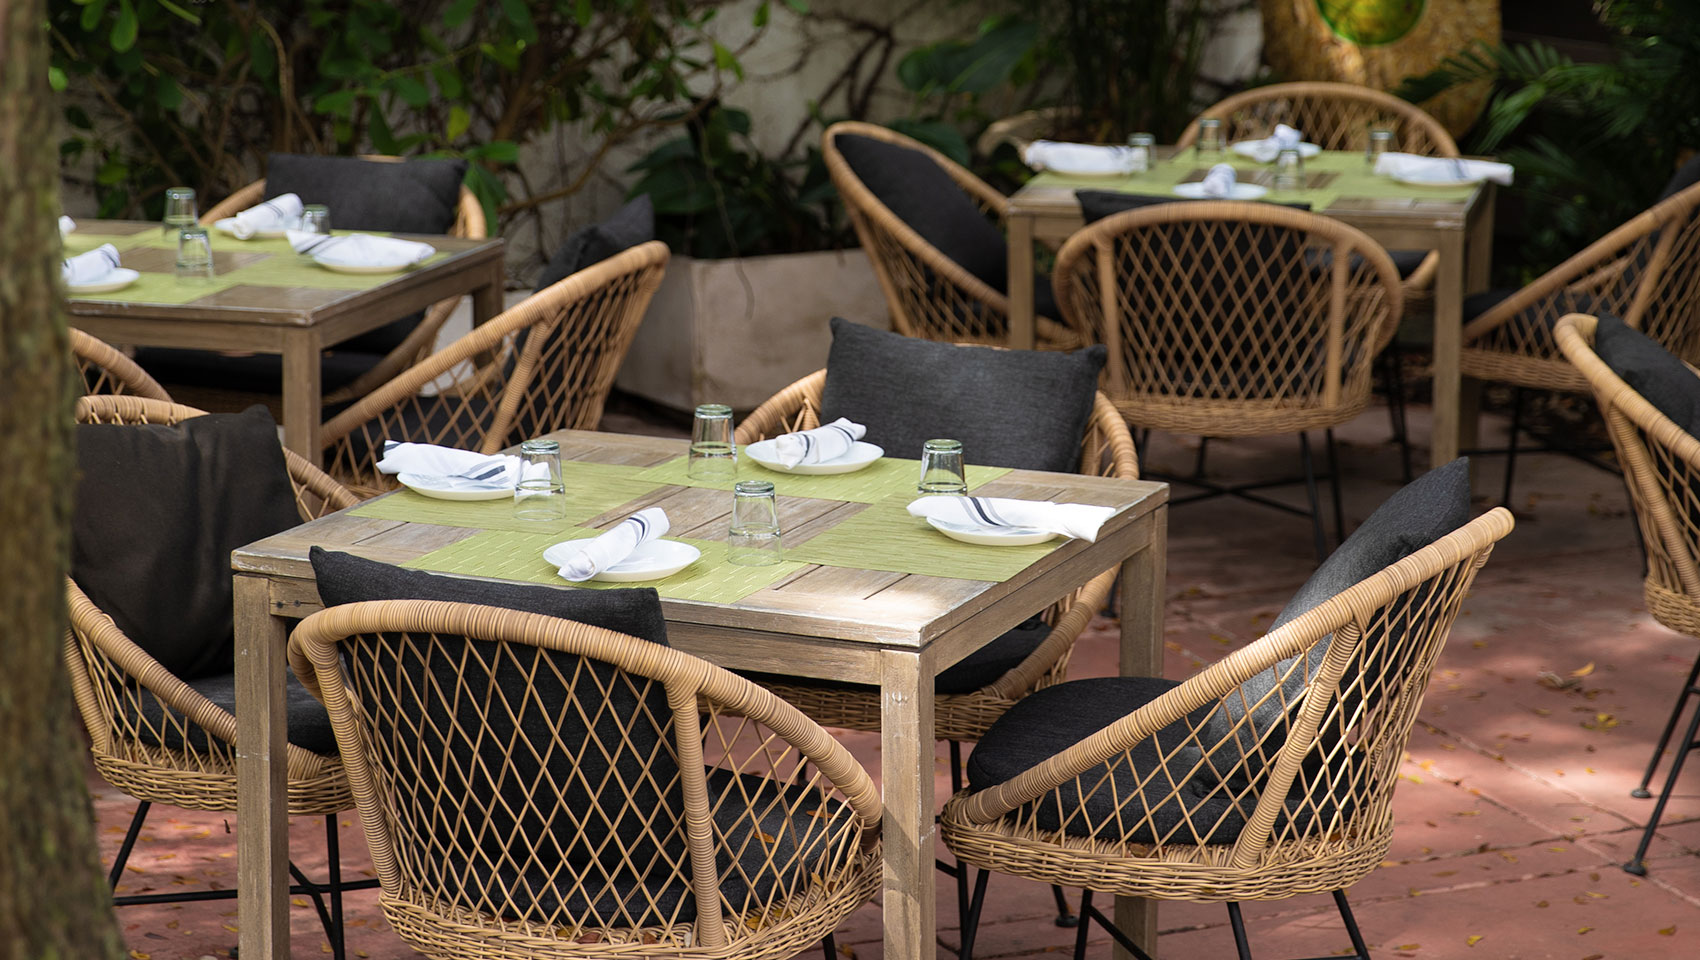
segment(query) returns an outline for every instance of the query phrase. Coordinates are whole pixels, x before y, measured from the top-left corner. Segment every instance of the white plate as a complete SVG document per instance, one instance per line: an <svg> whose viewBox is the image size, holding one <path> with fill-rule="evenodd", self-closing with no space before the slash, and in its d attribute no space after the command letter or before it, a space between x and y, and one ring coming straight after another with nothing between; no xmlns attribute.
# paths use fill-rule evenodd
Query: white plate
<svg viewBox="0 0 1700 960"><path fill-rule="evenodd" d="M126 287L138 280L141 273L132 269L119 267L114 269L101 280L85 284L68 286L68 292L73 295L88 295L115 291Z"/></svg>
<svg viewBox="0 0 1700 960"><path fill-rule="evenodd" d="M927 517L927 523L948 537L966 543L993 546L1021 546L1046 542L1058 535L1054 532L1024 527L1000 528L988 528L953 523Z"/></svg>
<svg viewBox="0 0 1700 960"><path fill-rule="evenodd" d="M513 498L513 491L511 487L491 489L456 489L445 485L444 478L433 475L425 475L409 473L397 474L398 481L411 490L425 496L435 499L457 501L477 501Z"/></svg>
<svg viewBox="0 0 1700 960"><path fill-rule="evenodd" d="M1448 173L1441 173L1437 175L1400 176L1391 177L1397 182L1412 186L1442 188L1481 184L1487 177L1458 177Z"/></svg>
<svg viewBox="0 0 1700 960"><path fill-rule="evenodd" d="M641 545L620 563L598 573L591 580L605 582L638 582L664 578L680 571L701 557L701 552L697 547L675 540L657 539ZM585 540L574 540L555 544L544 550L543 559L556 568L562 567Z"/></svg>
<svg viewBox="0 0 1700 960"><path fill-rule="evenodd" d="M1245 140L1231 144L1229 149L1237 155L1256 160L1256 146L1263 142L1259 140ZM1322 148L1317 144L1306 142L1302 142L1297 146L1302 159L1309 159L1321 154Z"/></svg>
<svg viewBox="0 0 1700 960"><path fill-rule="evenodd" d="M334 272L349 274L383 274L399 272L412 268L420 260L386 264L354 264L315 257L314 262ZM432 254L425 254L426 258Z"/></svg>
<svg viewBox="0 0 1700 960"><path fill-rule="evenodd" d="M1260 198L1268 194L1268 188L1261 185L1236 182L1229 196L1225 198L1208 197L1204 194L1202 182L1180 183L1173 187L1173 193L1179 196L1191 199L1251 200Z"/></svg>
<svg viewBox="0 0 1700 960"><path fill-rule="evenodd" d="M883 457L883 448L863 441L854 441L850 450L845 454L830 461L787 467L777 459L773 439L751 443L744 448L747 455L761 466L777 472L801 475L830 475L854 472L866 468Z"/></svg>
<svg viewBox="0 0 1700 960"><path fill-rule="evenodd" d="M286 237L287 229L267 230L256 231L245 238L236 236L233 228L238 221L234 218L225 218L214 222L214 228L236 239L246 240L257 239L278 239Z"/></svg>

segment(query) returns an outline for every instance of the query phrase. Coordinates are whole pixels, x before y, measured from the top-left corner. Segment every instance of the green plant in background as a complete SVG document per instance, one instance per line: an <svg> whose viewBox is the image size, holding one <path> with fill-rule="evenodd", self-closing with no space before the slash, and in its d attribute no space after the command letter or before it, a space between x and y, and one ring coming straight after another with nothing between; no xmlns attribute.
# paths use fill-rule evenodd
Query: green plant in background
<svg viewBox="0 0 1700 960"><path fill-rule="evenodd" d="M971 162L971 148L963 130L981 130L998 116L987 105L993 102L1007 111L1012 108L1014 91L1031 86L1037 76L1040 31L1036 22L1021 15L1006 14L983 20L974 38L944 40L912 50L898 62L897 77L912 99L910 115L890 121L890 127L931 146L965 166Z"/></svg>
<svg viewBox="0 0 1700 960"><path fill-rule="evenodd" d="M1515 190L1525 198L1522 261L1501 269L1513 283L1532 279L1651 204L1679 162L1700 145L1700 23L1689 6L1658 0L1605 0L1597 5L1601 20L1612 32L1616 58L1606 63L1580 63L1539 42L1504 48L1474 47L1448 59L1435 72L1409 79L1396 93L1415 102L1455 85L1486 79L1495 85L1490 103L1463 145L1468 152L1496 155L1517 167Z"/></svg>

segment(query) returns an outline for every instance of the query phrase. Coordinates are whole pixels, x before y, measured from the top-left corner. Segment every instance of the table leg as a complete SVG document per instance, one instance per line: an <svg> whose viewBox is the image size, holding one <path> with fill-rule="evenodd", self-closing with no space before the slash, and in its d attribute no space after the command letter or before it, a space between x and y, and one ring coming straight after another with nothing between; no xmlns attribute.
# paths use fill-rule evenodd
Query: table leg
<svg viewBox="0 0 1700 960"><path fill-rule="evenodd" d="M933 675L930 656L904 651L886 651L881 653L881 776L884 807L882 845L884 860L884 956L893 960L925 960L936 955L936 914L934 768Z"/></svg>
<svg viewBox="0 0 1700 960"><path fill-rule="evenodd" d="M1007 288L1009 307L1009 347L1017 349L1032 349L1036 342L1033 293L1034 279L1034 223L1032 217L1015 214L1008 217L1008 271Z"/></svg>
<svg viewBox="0 0 1700 960"><path fill-rule="evenodd" d="M1433 356L1433 422L1431 440L1431 467L1442 466L1457 457L1460 443L1460 362L1462 311L1465 283L1464 238L1461 233L1450 232L1441 236L1437 249L1440 259L1435 281Z"/></svg>
<svg viewBox="0 0 1700 960"><path fill-rule="evenodd" d="M305 328L288 336L282 355L284 434L284 445L316 466L322 464L321 437L322 393L319 342L313 331Z"/></svg>
<svg viewBox="0 0 1700 960"><path fill-rule="evenodd" d="M289 957L288 838L286 742L284 699L287 623L271 614L267 578L238 574L234 579L235 648L238 787L238 913L240 956L246 960L278 960Z"/></svg>
<svg viewBox="0 0 1700 960"><path fill-rule="evenodd" d="M474 328L501 313L504 307L504 292L505 282L504 261L499 258L491 262L490 274L486 283L471 292L473 315L472 324Z"/></svg>
<svg viewBox="0 0 1700 960"><path fill-rule="evenodd" d="M1143 521L1150 524L1150 538L1145 548L1123 563L1120 582L1120 673L1124 676L1162 677L1165 650L1163 640L1164 607L1166 596L1166 552L1167 506L1160 506ZM1114 915L1116 926L1150 956L1157 956L1158 924L1158 906L1155 900L1132 897L1116 897ZM1115 960L1132 960L1132 954L1116 944L1113 953Z"/></svg>

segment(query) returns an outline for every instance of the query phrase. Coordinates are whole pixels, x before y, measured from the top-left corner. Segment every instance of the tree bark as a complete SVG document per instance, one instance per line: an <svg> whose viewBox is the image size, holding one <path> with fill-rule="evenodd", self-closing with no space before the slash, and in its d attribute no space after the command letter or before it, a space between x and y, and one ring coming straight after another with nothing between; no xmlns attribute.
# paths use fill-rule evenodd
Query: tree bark
<svg viewBox="0 0 1700 960"><path fill-rule="evenodd" d="M123 957L124 951L100 866L69 684L59 656L67 623L63 579L68 569L73 462L69 347L57 274L59 197L54 114L56 99L49 90L45 0L0 0L0 359L0 521L0 956L48 960Z"/></svg>

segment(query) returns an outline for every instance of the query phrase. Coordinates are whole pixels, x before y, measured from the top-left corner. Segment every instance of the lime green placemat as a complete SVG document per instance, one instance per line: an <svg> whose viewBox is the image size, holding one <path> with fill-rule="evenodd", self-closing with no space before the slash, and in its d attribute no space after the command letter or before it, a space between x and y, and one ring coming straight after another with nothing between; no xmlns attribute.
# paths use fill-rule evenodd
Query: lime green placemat
<svg viewBox="0 0 1700 960"><path fill-rule="evenodd" d="M410 561L405 566L424 570L593 589L632 587L653 587L665 598L731 604L800 570L806 564L789 560L767 566L753 567L734 565L727 561L725 543L677 538L702 550L702 557L683 570L664 579L634 583L569 582L558 576L557 569L542 558L543 550L560 541L593 537L604 531L574 528L558 533L523 533L501 530L489 530Z"/></svg>
<svg viewBox="0 0 1700 960"><path fill-rule="evenodd" d="M905 503L914 498L920 470L919 460L884 457L863 470L845 474L813 476L780 473L766 469L741 453L736 480L762 479L774 482L776 495L848 502L874 503L895 495L906 495ZM714 481L693 479L686 476L688 457L681 457L638 473L637 478L661 483L731 491L734 481ZM1008 468L969 465L965 472L970 490L1010 472Z"/></svg>
<svg viewBox="0 0 1700 960"><path fill-rule="evenodd" d="M509 498L480 501L449 501L430 498L406 489L368 502L350 511L356 516L449 526L521 532L544 532L560 540L578 524L652 492L663 484L636 479L634 467L568 461L562 467L567 504L565 517L557 521L537 521L517 519L513 515L513 501Z"/></svg>
<svg viewBox="0 0 1700 960"><path fill-rule="evenodd" d="M1001 582L1009 579L1066 541L1061 538L1035 545L997 547L966 544L946 537L906 511L910 496L890 498L877 503L800 544L784 547L787 559L826 565L961 579Z"/></svg>
<svg viewBox="0 0 1700 960"><path fill-rule="evenodd" d="M159 231L152 231L128 235L103 235L79 230L63 238L63 255L67 258L85 253L109 243L121 251L144 245L150 240L159 239Z"/></svg>
<svg viewBox="0 0 1700 960"><path fill-rule="evenodd" d="M1305 161L1306 176L1320 173L1335 174L1330 183L1314 189L1277 192L1272 190L1261 199L1268 202L1287 203L1308 203L1314 212L1323 212L1338 199L1346 198L1460 201L1468 198L1477 187L1470 185L1451 187L1416 187L1374 174L1362 154L1352 152L1326 151ZM1071 176L1047 172L1037 174L1029 183L1034 186L1098 190L1173 197L1172 188L1190 177L1195 171L1208 168L1212 163L1199 161L1193 151L1188 150L1173 159L1161 162L1150 172L1128 176L1108 177ZM1255 175L1273 168L1230 153L1224 161L1233 164L1239 179L1249 181Z"/></svg>
<svg viewBox="0 0 1700 960"><path fill-rule="evenodd" d="M284 238L258 238L242 241L214 230L208 234L215 253L265 255L263 259L220 273L217 280L233 285L237 284L347 290L369 289L396 277L398 273L370 274L345 274L332 271L297 255ZM131 237L97 238L102 242L109 240L118 245L119 249L148 248L175 250L177 243L154 230ZM425 265L445 258L449 254L438 252L420 264ZM340 235L356 232L366 232L381 237L389 234L371 231L332 231Z"/></svg>
<svg viewBox="0 0 1700 960"><path fill-rule="evenodd" d="M174 273L141 272L138 279L128 286L116 291L93 294L74 294L74 298L80 300L131 302L155 304L186 304L240 283L225 275L196 283L180 282Z"/></svg>

